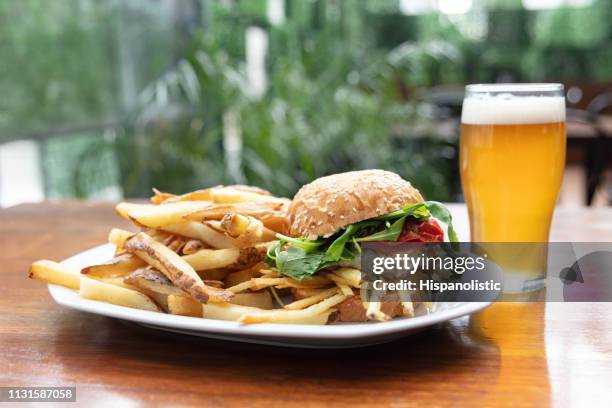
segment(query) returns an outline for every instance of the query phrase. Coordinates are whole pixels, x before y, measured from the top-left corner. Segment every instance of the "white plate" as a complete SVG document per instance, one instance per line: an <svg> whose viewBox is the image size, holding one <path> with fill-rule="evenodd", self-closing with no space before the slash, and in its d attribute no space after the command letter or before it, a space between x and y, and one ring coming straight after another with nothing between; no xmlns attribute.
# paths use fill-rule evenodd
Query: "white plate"
<svg viewBox="0 0 612 408"><path fill-rule="evenodd" d="M318 348L349 348L386 342L409 335L426 327L473 313L488 306L490 302L451 303L439 304L437 310L429 315L412 318L398 319L382 323L341 324L325 326L278 324L264 324L244 325L234 322L178 316L134 309L81 298L78 293L70 289L49 284L49 292L58 304L83 311L130 321L149 327L166 331L204 337L262 344ZM109 243L86 251L67 259L63 263L79 269L112 258L115 247Z"/></svg>

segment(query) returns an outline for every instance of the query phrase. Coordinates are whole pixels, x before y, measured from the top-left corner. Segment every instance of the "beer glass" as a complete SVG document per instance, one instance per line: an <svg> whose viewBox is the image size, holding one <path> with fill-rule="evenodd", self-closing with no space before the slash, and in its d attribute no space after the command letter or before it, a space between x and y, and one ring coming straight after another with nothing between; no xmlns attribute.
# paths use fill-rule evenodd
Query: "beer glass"
<svg viewBox="0 0 612 408"><path fill-rule="evenodd" d="M487 242L542 243L548 241L551 220L562 180L565 161L566 137L564 90L562 84L480 84L467 86L463 103L460 148L460 169L463 191L467 203L470 223L471 242ZM513 253L511 248L520 248L524 251L527 245L507 246L498 256L499 262L506 273L515 278L511 288L506 285L506 291L522 292L542 287L545 273L545 254L541 253L545 245L534 245L532 253Z"/></svg>

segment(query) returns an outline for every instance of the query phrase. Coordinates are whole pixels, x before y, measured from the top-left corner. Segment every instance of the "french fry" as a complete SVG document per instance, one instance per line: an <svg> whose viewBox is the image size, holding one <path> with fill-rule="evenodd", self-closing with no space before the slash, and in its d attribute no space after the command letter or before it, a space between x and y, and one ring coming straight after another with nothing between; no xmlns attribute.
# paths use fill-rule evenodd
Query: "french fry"
<svg viewBox="0 0 612 408"><path fill-rule="evenodd" d="M303 309L319 302L332 296L338 292L338 288L329 288L331 289L320 290L317 294L295 301L284 306L284 310L298 310Z"/></svg>
<svg viewBox="0 0 612 408"><path fill-rule="evenodd" d="M280 288L288 287L289 288L323 288L329 285L332 282L322 277L313 277L307 280L301 281L296 280L286 277L271 277L266 276L258 278L251 278L251 289L256 291L267 287L274 286Z"/></svg>
<svg viewBox="0 0 612 408"><path fill-rule="evenodd" d="M154 240L145 233L139 233L126 242L126 250L130 251L161 272L177 286L186 292L195 300L201 303L206 303L210 297L222 301L228 301L233 296L232 292L207 286L191 266L185 260L165 246Z"/></svg>
<svg viewBox="0 0 612 408"><path fill-rule="evenodd" d="M237 305L229 303L209 303L202 305L202 317L210 319L221 320L236 321L242 317L243 315L251 313L266 312L266 310L253 307Z"/></svg>
<svg viewBox="0 0 612 408"><path fill-rule="evenodd" d="M251 284L250 290L257 291L263 289L267 287L281 285L287 285L287 278L253 278L250 280Z"/></svg>
<svg viewBox="0 0 612 408"><path fill-rule="evenodd" d="M186 241L184 238L174 235L169 241L169 242L165 245L174 252L179 253L181 253Z"/></svg>
<svg viewBox="0 0 612 408"><path fill-rule="evenodd" d="M140 226L154 228L159 228L178 223L183 222L185 215L197 210L203 210L212 204L207 201L186 201L160 205L150 205L146 207L131 209L127 212L128 218Z"/></svg>
<svg viewBox="0 0 612 408"><path fill-rule="evenodd" d="M263 223L256 218L235 213L227 213L221 220L219 224L221 229L228 235L234 239L234 245L238 247L246 247L251 246L259 242L263 242L276 240L276 233L264 227Z"/></svg>
<svg viewBox="0 0 612 408"><path fill-rule="evenodd" d="M265 227L272 231L283 234L287 234L289 227L287 218L285 212L281 211L275 211L262 216L258 217L262 222Z"/></svg>
<svg viewBox="0 0 612 408"><path fill-rule="evenodd" d="M234 293L238 293L243 292L253 287L253 283L252 280L249 280L230 287L226 290L233 292Z"/></svg>
<svg viewBox="0 0 612 408"><path fill-rule="evenodd" d="M236 248L232 248L230 249L204 249L192 254L183 256L183 259L196 270L201 271L211 269L224 268L237 263L240 256L240 250Z"/></svg>
<svg viewBox="0 0 612 408"><path fill-rule="evenodd" d="M188 239L190 240L186 241L182 249L182 253L185 254L191 254L196 252L207 247L203 242L197 239Z"/></svg>
<svg viewBox="0 0 612 408"><path fill-rule="evenodd" d="M332 282L324 276L312 276L311 278L305 279L300 281L286 277L288 287L303 288L321 288L332 285Z"/></svg>
<svg viewBox="0 0 612 408"><path fill-rule="evenodd" d="M177 224L167 225L161 228L166 231L199 240L214 248L222 249L231 248L235 248L232 237L228 237L221 232L217 231L209 226L198 222L185 222Z"/></svg>
<svg viewBox="0 0 612 408"><path fill-rule="evenodd" d="M268 191L253 186L235 185L230 186L219 186L211 188L203 189L184 194L178 196L165 193L154 190L155 196L151 199L155 198L155 203L169 203L181 201L213 201L217 203L234 202L240 202L238 200L254 201L263 200L261 197L268 197L269 200L278 198L272 196ZM286 198L281 200L287 201Z"/></svg>
<svg viewBox="0 0 612 408"><path fill-rule="evenodd" d="M330 280L337 284L340 284L348 286L349 284L349 282L343 278L339 276L332 273L329 273L325 274L325 277Z"/></svg>
<svg viewBox="0 0 612 408"><path fill-rule="evenodd" d="M202 189L176 196L169 197L161 202L164 204L167 204L176 202L187 201L212 201L212 191L211 187L206 189Z"/></svg>
<svg viewBox="0 0 612 408"><path fill-rule="evenodd" d="M196 271L201 278L206 281L207 280L223 281L230 271L226 269L220 268L216 269L213 269L200 271Z"/></svg>
<svg viewBox="0 0 612 408"><path fill-rule="evenodd" d="M366 313L366 317L371 320L384 321L389 321L390 317L381 311L381 304L380 300L375 302L367 302Z"/></svg>
<svg viewBox="0 0 612 408"><path fill-rule="evenodd" d="M161 293L150 290L145 287L136 285L126 281L126 277L92 277L92 278L102 282L122 287L140 292L147 296L164 311L168 311L167 303L167 299L168 295L164 293ZM158 273L160 272L154 271Z"/></svg>
<svg viewBox="0 0 612 408"><path fill-rule="evenodd" d="M176 286L162 273L157 270L149 268L140 268L127 276L122 280L126 283L135 287L145 290L157 293L161 293L167 295L186 296L186 292Z"/></svg>
<svg viewBox="0 0 612 408"><path fill-rule="evenodd" d="M201 304L190 298L185 296L168 295L167 300L168 305L168 309L171 314L178 315L196 317L202 317L202 304Z"/></svg>
<svg viewBox="0 0 612 408"><path fill-rule="evenodd" d="M123 218L127 220L130 220L129 216L129 212L134 211L143 211L148 210L155 207L155 205L149 204L142 204L134 203L122 202L117 204L115 208L116 212Z"/></svg>
<svg viewBox="0 0 612 408"><path fill-rule="evenodd" d="M315 295L319 293L325 289L309 288L291 288L291 292L295 300L298 300L306 298Z"/></svg>
<svg viewBox="0 0 612 408"><path fill-rule="evenodd" d="M258 194L268 196L272 195L271 194L270 192L266 190L259 187L249 185L237 184L235 185L223 186L219 186L215 187L216 189L223 188L227 188L235 190L244 191Z"/></svg>
<svg viewBox="0 0 612 408"><path fill-rule="evenodd" d="M160 191L155 188L153 188L154 195L150 198L150 201L154 204L158 205L167 200L174 197L176 196L174 194L166 193Z"/></svg>
<svg viewBox="0 0 612 408"><path fill-rule="evenodd" d="M149 296L149 293L125 282L123 277L103 277L87 276L98 281L113 285L122 287L134 290L141 292Z"/></svg>
<svg viewBox="0 0 612 408"><path fill-rule="evenodd" d="M308 324L309 319L313 319L311 324L324 324L329 316L332 308L346 299L345 295L337 294L320 302L301 310L275 310L244 314L239 320L240 323L248 324L257 323L279 323ZM326 320L321 323L322 317Z"/></svg>
<svg viewBox="0 0 612 408"><path fill-rule="evenodd" d="M226 268L235 270L246 268L262 261L267 253L268 247L274 244L274 242L258 244L253 247L237 249L237 248L212 250L208 249L204 249L192 254L183 256L183 259L188 263L196 270L200 271L209 269Z"/></svg>
<svg viewBox="0 0 612 408"><path fill-rule="evenodd" d="M79 295L84 298L92 300L102 301L113 304L123 306L145 310L158 312L162 310L148 297L142 293L134 290L118 286L82 276L80 284Z"/></svg>
<svg viewBox="0 0 612 408"><path fill-rule="evenodd" d="M272 297L268 291L261 291L263 292L251 293L238 293L231 299L230 303L243 306L247 306L254 307L266 310L272 309L273 307Z"/></svg>
<svg viewBox="0 0 612 408"><path fill-rule="evenodd" d="M403 311L402 315L409 317L413 317L414 315L414 307L412 301L404 301L400 303L402 303Z"/></svg>
<svg viewBox="0 0 612 408"><path fill-rule="evenodd" d="M225 287L225 283L220 280L208 279L204 279L204 282L206 285L222 289Z"/></svg>
<svg viewBox="0 0 612 408"><path fill-rule="evenodd" d="M249 268L230 273L226 276L224 280L227 286L234 286L238 284L249 280L252 278L258 277L261 275L260 270L263 265L261 264L257 264Z"/></svg>
<svg viewBox="0 0 612 408"><path fill-rule="evenodd" d="M314 286L310 287L308 286L303 286L299 284L286 282L283 284L275 285L274 288L277 289L288 289L301 288L305 288L322 289L327 287L329 287L325 285L319 286Z"/></svg>
<svg viewBox="0 0 612 408"><path fill-rule="evenodd" d="M212 200L217 203L227 203L231 204L236 203L246 203L244 202L253 203L259 202L270 203L279 203L284 204L290 201L289 200L255 192L229 186L227 187L210 189L212 190Z"/></svg>
<svg viewBox="0 0 612 408"><path fill-rule="evenodd" d="M234 238L250 232L259 232L261 235L261 230L263 226L260 221L252 217L246 216L236 213L227 213L221 220L220 225L222 229Z"/></svg>
<svg viewBox="0 0 612 408"><path fill-rule="evenodd" d="M269 277L281 277L281 275L276 271L275 271L268 269L260 269L259 272L262 276Z"/></svg>
<svg viewBox="0 0 612 408"><path fill-rule="evenodd" d="M222 228L220 220L204 220L200 222L202 223L202 224L207 226L217 232L221 233L228 238L233 238L227 234L225 230ZM234 247L233 242L235 241L232 239L232 247Z"/></svg>
<svg viewBox="0 0 612 408"><path fill-rule="evenodd" d="M316 315L313 315L302 313L306 309L293 311L287 311L283 309L271 310L258 313L251 313L241 316L238 322L244 324L263 323L286 324L313 325L325 325L327 324L334 309L329 309ZM265 315L269 313L269 317Z"/></svg>
<svg viewBox="0 0 612 408"><path fill-rule="evenodd" d="M171 242L175 235L169 232L160 229L150 228L146 228L141 232L144 232L148 235L155 240L164 244L165 245Z"/></svg>
<svg viewBox="0 0 612 408"><path fill-rule="evenodd" d="M172 234L163 234L164 231L160 231L153 229L149 229L147 230L151 232L144 232L148 235L153 239L161 243L165 246L169 247L169 246L174 240L176 235Z"/></svg>
<svg viewBox="0 0 612 408"><path fill-rule="evenodd" d="M264 225L260 221L252 217L234 213L228 213L220 220L220 228L228 235L235 239L243 246L252 246L252 244L262 241ZM273 232L268 240L274 240L275 238Z"/></svg>
<svg viewBox="0 0 612 408"><path fill-rule="evenodd" d="M78 290L80 286L80 274L78 270L67 266L63 264L48 260L39 260L32 264L29 274L30 278L39 280L73 289Z"/></svg>
<svg viewBox="0 0 612 408"><path fill-rule="evenodd" d="M342 283L336 282L336 286L337 286L341 293L348 297L355 295L351 287L347 285Z"/></svg>
<svg viewBox="0 0 612 408"><path fill-rule="evenodd" d="M219 191L227 188L260 195L268 196L272 193L257 187L241 185L234 185L232 186L219 186L211 188L197 190L195 191L180 195L176 195L168 193L162 192L154 188L153 190L154 194L151 198L151 200L154 204L169 203L181 201L211 201L213 198L214 191ZM222 193L220 197L224 197Z"/></svg>
<svg viewBox="0 0 612 408"><path fill-rule="evenodd" d="M200 222L206 220L220 220L228 213L237 213L254 217L258 219L273 215L278 215L279 211L283 208L284 203L272 202L257 202L253 203L216 204L200 209L195 209L185 214L184 221L188 221L188 220Z"/></svg>
<svg viewBox="0 0 612 408"><path fill-rule="evenodd" d="M116 228L114 228L109 232L108 239L109 243L115 245L116 249L116 253L122 251L125 243L134 233L132 232Z"/></svg>
<svg viewBox="0 0 612 408"><path fill-rule="evenodd" d="M162 293L148 292L144 292L147 296L153 300L155 304L159 306L164 312L169 312L168 307L168 295Z"/></svg>
<svg viewBox="0 0 612 408"><path fill-rule="evenodd" d="M349 285L356 288L360 288L361 282L361 271L357 269L353 268L346 267L342 267L333 271L332 273L337 276L341 278Z"/></svg>
<svg viewBox="0 0 612 408"><path fill-rule="evenodd" d="M339 276L332 273L329 273L325 275L327 279L329 279L335 283L336 285L344 295L349 296L353 296L353 292L350 286L350 285L349 281Z"/></svg>
<svg viewBox="0 0 612 408"><path fill-rule="evenodd" d="M120 255L119 255L108 261L101 264L88 266L82 269L80 273L94 277L117 277L124 276L147 264L133 254L125 253Z"/></svg>

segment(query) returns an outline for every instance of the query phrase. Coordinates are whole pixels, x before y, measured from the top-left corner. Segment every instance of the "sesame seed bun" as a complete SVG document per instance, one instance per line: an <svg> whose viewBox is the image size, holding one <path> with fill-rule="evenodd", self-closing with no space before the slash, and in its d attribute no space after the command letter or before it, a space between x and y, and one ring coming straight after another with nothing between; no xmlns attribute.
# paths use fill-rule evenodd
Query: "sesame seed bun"
<svg viewBox="0 0 612 408"><path fill-rule="evenodd" d="M421 195L410 183L394 173L381 170L372 169L342 173L319 178L301 188L295 196L290 206L288 215L291 235L311 239L330 236L345 226L397 210L407 205L424 201Z"/></svg>

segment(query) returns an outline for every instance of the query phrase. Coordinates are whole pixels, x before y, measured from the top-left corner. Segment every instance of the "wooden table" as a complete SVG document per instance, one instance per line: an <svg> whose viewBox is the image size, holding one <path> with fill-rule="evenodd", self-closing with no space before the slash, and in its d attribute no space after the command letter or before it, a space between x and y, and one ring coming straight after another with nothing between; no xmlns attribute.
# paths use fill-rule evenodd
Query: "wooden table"
<svg viewBox="0 0 612 408"><path fill-rule="evenodd" d="M104 241L111 226L127 226L107 204L65 203L26 205L0 211L0 266L2 285L0 300L0 386L51 386L76 385L78 405L95 407L192 405L205 406L375 406L506 406L510 407L533 406L612 406L612 304L587 304L499 303L475 315L440 325L414 336L388 344L364 349L325 351L277 348L169 335L111 319L59 307L51 299L44 284L26 279L29 263L39 258L61 259ZM557 212L552 236L562 239L612 241L612 210L567 209ZM462 206L452 206L457 214L465 210Z"/></svg>

